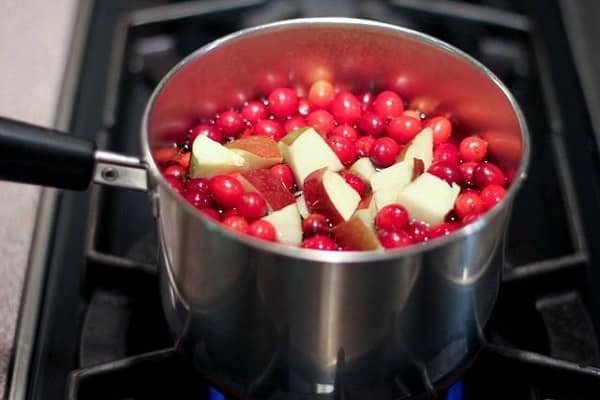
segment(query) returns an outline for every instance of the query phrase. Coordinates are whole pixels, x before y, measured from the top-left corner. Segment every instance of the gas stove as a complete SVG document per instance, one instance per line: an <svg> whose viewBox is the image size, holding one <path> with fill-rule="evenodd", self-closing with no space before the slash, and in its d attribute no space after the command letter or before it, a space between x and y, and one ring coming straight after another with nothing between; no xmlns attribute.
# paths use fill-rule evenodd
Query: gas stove
<svg viewBox="0 0 600 400"><path fill-rule="evenodd" d="M69 104L71 133L96 140L100 148L134 154L139 150L139 125L144 106L157 82L179 59L207 42L244 27L293 17L346 16L373 19L423 31L461 48L484 63L507 84L523 108L532 134L533 150L530 177L516 201L508 234L503 281L495 310L484 334L487 343L475 361L440 390L432 387L426 369L417 377L429 391L427 398L449 399L597 399L600 395L600 352L597 330L600 319L600 297L592 290L600 287L600 232L595 226L600 219L600 174L597 142L557 2L496 0L283 1L237 0L178 2L132 1L96 1L90 9L81 67L77 72L75 100ZM157 240L150 204L145 194L105 187L93 187L85 193L45 191L21 315L11 381L10 399L127 399L168 398L220 399L227 396L191 368L171 342L159 299L157 275ZM277 393L272 399L349 399L341 379L330 394Z"/></svg>

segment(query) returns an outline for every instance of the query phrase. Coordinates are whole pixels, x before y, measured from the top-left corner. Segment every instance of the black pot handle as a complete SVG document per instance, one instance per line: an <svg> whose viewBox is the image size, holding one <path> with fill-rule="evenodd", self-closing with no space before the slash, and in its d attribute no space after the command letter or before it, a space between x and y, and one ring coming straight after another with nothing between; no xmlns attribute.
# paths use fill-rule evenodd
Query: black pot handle
<svg viewBox="0 0 600 400"><path fill-rule="evenodd" d="M49 129L5 118L0 117L0 179L46 186L77 190L85 190L91 181L94 169L96 144L92 142L71 136Z"/></svg>

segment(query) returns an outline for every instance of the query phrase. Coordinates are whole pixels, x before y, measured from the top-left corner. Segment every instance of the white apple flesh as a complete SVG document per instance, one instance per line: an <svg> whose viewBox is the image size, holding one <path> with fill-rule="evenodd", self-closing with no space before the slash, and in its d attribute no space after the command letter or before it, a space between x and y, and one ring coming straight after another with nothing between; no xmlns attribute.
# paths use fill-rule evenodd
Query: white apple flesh
<svg viewBox="0 0 600 400"><path fill-rule="evenodd" d="M374 196L374 200L378 210L388 205L396 202L398 196L404 187L412 181L413 177L414 163L413 159L407 159L377 172L371 176L370 183Z"/></svg>
<svg viewBox="0 0 600 400"><path fill-rule="evenodd" d="M353 173L363 179L364 181L369 182L371 178L371 176L377 172L373 164L368 157L361 157L349 168L349 172Z"/></svg>
<svg viewBox="0 0 600 400"><path fill-rule="evenodd" d="M276 240L280 243L299 246L302 241L302 228L300 215L296 203L293 203L262 218L262 219L271 223L276 230Z"/></svg>
<svg viewBox="0 0 600 400"><path fill-rule="evenodd" d="M401 160L410 160L414 158L422 160L424 166L424 170L428 170L433 160L433 130L430 128L425 128L416 135L413 139L406 147L401 155Z"/></svg>
<svg viewBox="0 0 600 400"><path fill-rule="evenodd" d="M455 202L460 192L460 187L454 183L450 186L446 181L428 173L424 173L417 178L403 189L398 196L397 203L405 207L408 212L410 217L426 223L431 226L435 226L443 222L446 216L454 207Z"/></svg>
<svg viewBox="0 0 600 400"><path fill-rule="evenodd" d="M203 135L199 135L194 141L192 147L192 153L189 170L189 176L192 178L209 178L216 175L236 172L244 170L247 168L246 160L238 154L228 149L219 143Z"/></svg>
<svg viewBox="0 0 600 400"><path fill-rule="evenodd" d="M282 139L279 146L285 162L289 165L293 172L298 186L302 189L306 177L315 170L325 167L332 171L339 171L344 168L339 159L322 137L311 127L301 132L293 141L289 140L292 144L286 144L286 138Z"/></svg>

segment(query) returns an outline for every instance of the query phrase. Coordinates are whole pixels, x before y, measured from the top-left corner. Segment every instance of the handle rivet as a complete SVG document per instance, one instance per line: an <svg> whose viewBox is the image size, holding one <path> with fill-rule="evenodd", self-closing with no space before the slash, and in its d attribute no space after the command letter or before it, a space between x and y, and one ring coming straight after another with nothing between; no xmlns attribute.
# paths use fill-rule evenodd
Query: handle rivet
<svg viewBox="0 0 600 400"><path fill-rule="evenodd" d="M112 168L104 168L101 172L102 178L110 182L115 181L118 177L118 172L116 169Z"/></svg>

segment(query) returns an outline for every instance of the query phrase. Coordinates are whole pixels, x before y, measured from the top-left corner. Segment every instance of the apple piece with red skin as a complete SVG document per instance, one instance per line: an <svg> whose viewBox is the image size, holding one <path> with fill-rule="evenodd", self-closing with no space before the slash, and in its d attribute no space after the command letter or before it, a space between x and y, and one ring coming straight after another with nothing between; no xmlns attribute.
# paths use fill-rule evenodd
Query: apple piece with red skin
<svg viewBox="0 0 600 400"><path fill-rule="evenodd" d="M426 223L432 226L436 226L444 222L445 217L454 207L457 198L460 192L460 186L454 183L450 185L444 180L432 174L425 172L412 182L405 187L400 193L398 197L397 203L405 207L408 212L410 217Z"/></svg>
<svg viewBox="0 0 600 400"><path fill-rule="evenodd" d="M340 223L331 230L331 233L337 243L344 248L351 250L376 250L383 249L377 237L375 230L364 221L361 217L354 215L347 221Z"/></svg>
<svg viewBox="0 0 600 400"><path fill-rule="evenodd" d="M240 171L247 169L247 161L240 155L217 142L203 135L199 135L194 141L192 147L192 154L189 167L189 176L192 178L210 178L216 175L230 173Z"/></svg>
<svg viewBox="0 0 600 400"><path fill-rule="evenodd" d="M276 231L276 240L280 243L298 246L302 243L302 239L303 235L301 218L296 203L294 202L262 218L262 220L266 221L272 224Z"/></svg>
<svg viewBox="0 0 600 400"><path fill-rule="evenodd" d="M225 147L240 155L246 160L247 168L252 169L268 168L281 162L283 158L276 141L267 136L248 136L231 142L225 145Z"/></svg>
<svg viewBox="0 0 600 400"><path fill-rule="evenodd" d="M308 175L304 183L304 195L308 211L311 213L321 214L328 218L334 226L350 219L356 210L361 199L357 192L338 174L325 168L321 168Z"/></svg>
<svg viewBox="0 0 600 400"><path fill-rule="evenodd" d="M294 195L282 184L281 180L272 174L270 170L266 169L258 169L241 172L237 177L247 191L253 191L259 193L264 199L270 211L276 211L296 202Z"/></svg>
<svg viewBox="0 0 600 400"><path fill-rule="evenodd" d="M325 167L333 171L341 171L344 167L340 160L327 143L315 129L311 128L303 128L290 133L279 142L279 147L284 160L293 171L297 184L301 188L307 176L314 171L319 169Z"/></svg>

